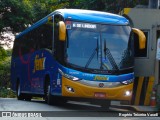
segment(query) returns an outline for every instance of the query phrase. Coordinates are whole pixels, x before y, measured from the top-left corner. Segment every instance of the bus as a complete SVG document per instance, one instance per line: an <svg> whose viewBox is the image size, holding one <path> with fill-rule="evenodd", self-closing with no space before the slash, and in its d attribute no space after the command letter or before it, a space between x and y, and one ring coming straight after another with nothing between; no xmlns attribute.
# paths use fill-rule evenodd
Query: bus
<svg viewBox="0 0 160 120"><path fill-rule="evenodd" d="M139 49L145 49L145 37L142 31L135 28L131 28L128 20L121 16L109 13L88 10L68 9L60 9L53 12L37 22L16 36L14 44L11 62L11 79L12 89L17 95L18 100L31 100L32 97L37 96L43 97L48 104L56 104L60 102L65 102L69 99L84 100L92 102L104 106L108 106L111 104L111 100L127 101L131 101L134 78L134 33L138 36Z"/></svg>

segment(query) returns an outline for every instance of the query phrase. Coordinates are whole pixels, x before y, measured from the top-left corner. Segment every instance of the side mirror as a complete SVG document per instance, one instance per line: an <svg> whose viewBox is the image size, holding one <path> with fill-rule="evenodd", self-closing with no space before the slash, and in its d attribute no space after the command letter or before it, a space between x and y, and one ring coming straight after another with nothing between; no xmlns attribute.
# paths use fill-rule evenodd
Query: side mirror
<svg viewBox="0 0 160 120"><path fill-rule="evenodd" d="M59 24L59 40L61 41L65 41L66 37L66 27L64 22L62 21L61 21L57 24Z"/></svg>
<svg viewBox="0 0 160 120"><path fill-rule="evenodd" d="M147 46L145 46L146 40L146 38L143 32L140 30L136 28L132 28L133 32L138 35L139 41L139 49L143 49Z"/></svg>

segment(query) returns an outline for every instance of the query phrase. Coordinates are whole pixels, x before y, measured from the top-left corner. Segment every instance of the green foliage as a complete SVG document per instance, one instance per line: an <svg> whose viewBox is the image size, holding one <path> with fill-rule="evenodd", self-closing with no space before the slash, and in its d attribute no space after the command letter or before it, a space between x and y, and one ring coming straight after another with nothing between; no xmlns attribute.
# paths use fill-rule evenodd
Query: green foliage
<svg viewBox="0 0 160 120"><path fill-rule="evenodd" d="M7 43L6 41L10 39L3 36L3 35L5 32L12 31L14 34L22 31L28 27L30 25L31 25L48 14L56 9L62 8L66 8L69 5L67 1L61 2L58 1L60 0L0 0L0 47L2 43ZM5 42L2 42L3 41Z"/></svg>
<svg viewBox="0 0 160 120"><path fill-rule="evenodd" d="M4 60L7 56L7 52L1 47L0 48L0 61Z"/></svg>
<svg viewBox="0 0 160 120"><path fill-rule="evenodd" d="M3 28L10 27L13 32L18 32L24 29L25 27L26 29L26 25L30 24L33 20L32 9L32 7L27 0L1 0L0 8L1 14L2 20L1 18L0 25L0 32L5 31L5 29Z"/></svg>
<svg viewBox="0 0 160 120"><path fill-rule="evenodd" d="M5 87L0 87L0 97L9 98L15 98L16 96L14 92L9 89L3 88Z"/></svg>
<svg viewBox="0 0 160 120"><path fill-rule="evenodd" d="M11 60L11 52L13 51L9 50L5 50L1 48L0 51L4 54L0 56L0 97L15 97L15 94L10 90L6 88L10 88L11 84L10 86L10 68L11 64L10 66L11 62L10 64Z"/></svg>
<svg viewBox="0 0 160 120"><path fill-rule="evenodd" d="M111 0L69 0L70 2L69 1L70 6L69 7L73 8L86 9L95 10L102 11L106 11L114 13L116 13L120 12L123 8L128 7L132 7L130 8L134 7L139 4L140 5L148 5L148 0L113 0L115 1Z"/></svg>
<svg viewBox="0 0 160 120"><path fill-rule="evenodd" d="M2 18L0 22L0 33L1 33L7 29L5 29L3 28L10 27L12 31L12 32L17 33L15 32L19 32L23 30L31 24L32 24L45 16L56 9L60 8L64 8L68 6L68 2L59 2L59 0L31 0L33 1L27 0L1 0L0 9L1 15L0 17Z"/></svg>
<svg viewBox="0 0 160 120"><path fill-rule="evenodd" d="M34 21L37 21L45 16L50 13L57 9L64 8L68 7L69 5L68 1L60 2L58 1L60 0L33 0L29 3L32 4L32 10L34 18Z"/></svg>
<svg viewBox="0 0 160 120"><path fill-rule="evenodd" d="M105 8L105 4L108 2L105 0L86 0L88 1L84 0L73 0L75 1L70 4L71 6L70 7L74 8L85 9L96 10L103 11Z"/></svg>

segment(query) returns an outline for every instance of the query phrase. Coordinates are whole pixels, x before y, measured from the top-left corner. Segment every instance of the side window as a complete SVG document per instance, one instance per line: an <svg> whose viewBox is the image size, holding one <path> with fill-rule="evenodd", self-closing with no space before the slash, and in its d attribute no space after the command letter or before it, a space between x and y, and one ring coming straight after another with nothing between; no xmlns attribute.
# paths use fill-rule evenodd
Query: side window
<svg viewBox="0 0 160 120"><path fill-rule="evenodd" d="M148 48L148 43L149 35L149 31L143 31L146 37L146 41L145 45L146 45L145 49L139 49L139 42L138 37L135 33L134 36L134 48L135 52L134 50L134 56L137 57L148 57L148 50L147 52Z"/></svg>
<svg viewBox="0 0 160 120"><path fill-rule="evenodd" d="M22 56L23 55L27 54L36 50L39 50L45 48L52 50L53 33L53 22L51 21L50 23L50 21L46 23L42 25L41 25L38 27L27 33L19 38L15 40L13 51L13 56L19 56L19 52Z"/></svg>
<svg viewBox="0 0 160 120"><path fill-rule="evenodd" d="M52 44L53 36L52 38L53 34L53 28L52 30L53 27L49 25L45 24L42 26L41 25L40 32L40 47L43 48L52 49Z"/></svg>
<svg viewBox="0 0 160 120"><path fill-rule="evenodd" d="M35 41L37 45L36 44L36 48L37 50L45 48L52 50L52 46L53 36L53 24L52 23L48 24L48 22L40 26L36 29L36 32L34 36Z"/></svg>
<svg viewBox="0 0 160 120"><path fill-rule="evenodd" d="M19 39L19 41L20 45L18 49L20 50L18 51L22 54L20 55L25 55L29 53L30 51L31 46L32 48L30 37L30 33L28 33L26 34Z"/></svg>

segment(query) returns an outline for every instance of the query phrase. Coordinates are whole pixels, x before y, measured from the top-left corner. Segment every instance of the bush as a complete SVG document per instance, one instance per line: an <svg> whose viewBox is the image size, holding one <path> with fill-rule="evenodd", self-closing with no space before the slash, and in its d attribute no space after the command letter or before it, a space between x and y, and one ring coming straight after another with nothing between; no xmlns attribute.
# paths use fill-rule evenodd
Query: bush
<svg viewBox="0 0 160 120"><path fill-rule="evenodd" d="M4 87L1 87L0 90L0 97L7 98L15 98L16 96L16 94L11 90Z"/></svg>
<svg viewBox="0 0 160 120"><path fill-rule="evenodd" d="M11 58L11 50L5 50L1 48L0 49L0 97L8 97L6 98L11 97L15 97L15 94L9 89L6 88L10 88L11 84L10 83L10 74Z"/></svg>

